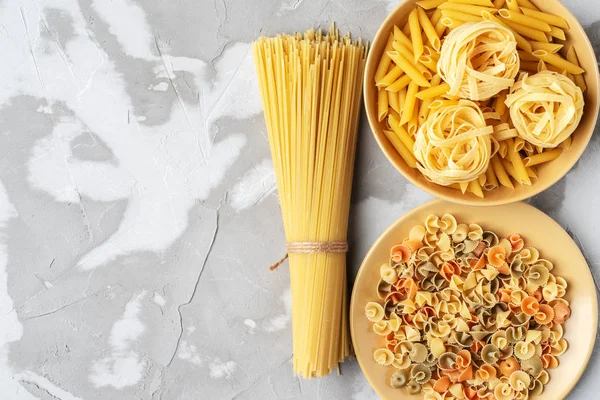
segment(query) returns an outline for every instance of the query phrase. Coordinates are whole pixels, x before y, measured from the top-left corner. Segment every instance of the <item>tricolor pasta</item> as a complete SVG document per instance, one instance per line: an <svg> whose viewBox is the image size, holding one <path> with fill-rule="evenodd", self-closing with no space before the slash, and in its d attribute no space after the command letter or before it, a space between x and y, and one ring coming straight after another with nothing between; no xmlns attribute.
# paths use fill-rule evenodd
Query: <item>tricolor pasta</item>
<svg viewBox="0 0 600 400"><path fill-rule="evenodd" d="M527 245L518 233L502 237L475 224L459 223L450 213L440 217L431 214L422 225L415 226L404 240L390 250L390 260L379 268L380 280L377 288L373 288L378 300L367 303L365 307L366 316L373 324L373 332L380 336L382 345L374 351L374 361L392 370L389 383L392 388L405 388L409 394L423 394L424 399L468 398L525 399L541 393L549 380L548 370L559 366L559 358L568 348L562 325L572 312L566 299L567 281L553 273L553 263L541 257L539 250Z"/></svg>
<svg viewBox="0 0 600 400"><path fill-rule="evenodd" d="M482 198L485 193L501 187L513 189L517 185L533 185L538 177L537 167L558 158L570 146L572 134L579 124L584 106L585 72L573 47L563 48L568 24L562 17L541 11L527 0L421 0L410 14L406 26L394 26L374 77L378 93L378 119L385 123L383 134L409 167L417 169L431 182ZM470 101L470 106L483 116L484 121L475 141L427 141L439 126L440 116L456 115L456 108L462 99ZM493 146L474 146L480 139L489 137ZM458 130L458 124L449 130Z"/></svg>

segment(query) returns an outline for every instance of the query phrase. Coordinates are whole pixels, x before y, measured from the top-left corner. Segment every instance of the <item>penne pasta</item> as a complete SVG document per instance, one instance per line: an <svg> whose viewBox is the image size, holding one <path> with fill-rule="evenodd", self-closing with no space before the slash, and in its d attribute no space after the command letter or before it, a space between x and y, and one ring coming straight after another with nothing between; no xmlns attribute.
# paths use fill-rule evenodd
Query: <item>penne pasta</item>
<svg viewBox="0 0 600 400"><path fill-rule="evenodd" d="M556 54L550 53L544 50L535 50L532 54L536 57L545 62L549 64L559 68L560 70L564 70L575 75L582 74L585 72L581 67L568 61L564 59L560 56Z"/></svg>
<svg viewBox="0 0 600 400"><path fill-rule="evenodd" d="M449 3L454 3L472 5L487 7L494 7L494 5L491 0L448 0Z"/></svg>
<svg viewBox="0 0 600 400"><path fill-rule="evenodd" d="M516 23L544 32L551 32L551 28L549 24L526 15L520 13L520 9L517 11L502 9L497 12L501 17Z"/></svg>
<svg viewBox="0 0 600 400"><path fill-rule="evenodd" d="M510 10L517 12L521 12L520 11L518 4L516 0L506 0L506 7Z"/></svg>
<svg viewBox="0 0 600 400"><path fill-rule="evenodd" d="M419 23L427 37L428 41L431 45L436 51L440 51L441 46L441 42L439 36L435 30L434 26L425 12L422 8L417 8ZM423 54L424 48L421 54ZM420 58L420 54L417 59Z"/></svg>
<svg viewBox="0 0 600 400"><path fill-rule="evenodd" d="M418 129L419 123L420 100L419 100L415 98L415 104L414 106L412 118L409 120L407 130L409 135L414 137Z"/></svg>
<svg viewBox="0 0 600 400"><path fill-rule="evenodd" d="M438 23L442 16L441 11L440 9L436 8L432 15L429 18L433 26L434 26ZM438 36L439 38L439 33Z"/></svg>
<svg viewBox="0 0 600 400"><path fill-rule="evenodd" d="M415 8L409 16L409 24L412 44L413 46L413 58L415 63L418 62L419 57L423 54L423 50L422 29L419 21L418 12L419 8Z"/></svg>
<svg viewBox="0 0 600 400"><path fill-rule="evenodd" d="M514 168L515 175L513 175L518 182L525 185L531 185L531 181L526 170L521 157L517 150L515 148L515 144L513 139L506 140L507 146L507 158L510 162Z"/></svg>
<svg viewBox="0 0 600 400"><path fill-rule="evenodd" d="M430 110L434 110L438 108L450 106L459 104L458 103L458 101L454 100L445 100L435 99L429 106Z"/></svg>
<svg viewBox="0 0 600 400"><path fill-rule="evenodd" d="M474 181L469 182L468 189L469 192L480 198L484 197L483 191L480 183L478 179L472 180ZM485 173L484 175L480 175L485 178Z"/></svg>
<svg viewBox="0 0 600 400"><path fill-rule="evenodd" d="M456 28L466 23L468 21L464 21L452 18L445 16L443 16L442 20L441 18L441 23L447 28L451 30Z"/></svg>
<svg viewBox="0 0 600 400"><path fill-rule="evenodd" d="M538 58L534 56L530 53L523 50L519 50L518 53L521 60L522 61L533 61L537 62L538 60Z"/></svg>
<svg viewBox="0 0 600 400"><path fill-rule="evenodd" d="M405 102L406 104L407 87L405 87L398 92L399 100L399 107L401 111L399 114L401 115L404 108ZM398 123L400 119L400 116L396 119L398 119Z"/></svg>
<svg viewBox="0 0 600 400"><path fill-rule="evenodd" d="M507 0L494 0L494 6L496 9L500 9L501 8L505 5L506 1Z"/></svg>
<svg viewBox="0 0 600 400"><path fill-rule="evenodd" d="M484 7L476 5L464 4L454 3L450 2L446 2L439 6L438 9L444 10L452 10L474 15L477 16L481 16L481 13L485 11L493 13L497 11L494 7Z"/></svg>
<svg viewBox="0 0 600 400"><path fill-rule="evenodd" d="M400 125L403 125L409 122L413 117L414 111L416 106L416 102L417 98L415 96L418 90L419 86L415 81L411 81L408 87L406 98L406 101L403 108L402 117L400 121Z"/></svg>
<svg viewBox="0 0 600 400"><path fill-rule="evenodd" d="M413 48L412 41L396 26L394 26L393 35L393 39L400 44L404 46L410 50L410 52L413 52ZM389 46L393 48L393 45Z"/></svg>
<svg viewBox="0 0 600 400"><path fill-rule="evenodd" d="M399 138L396 136L395 132L387 130L383 130L386 137L401 157L410 168L416 168L416 160L414 156L411 151L409 151Z"/></svg>
<svg viewBox="0 0 600 400"><path fill-rule="evenodd" d="M386 91L388 96L388 103L391 108L398 113L400 113L398 92L397 94L397 92Z"/></svg>
<svg viewBox="0 0 600 400"><path fill-rule="evenodd" d="M414 146L414 141L409 135L403 126L401 126L400 121L394 116L389 116L389 122L390 128L395 132L399 139L400 139L407 149L412 150Z"/></svg>
<svg viewBox="0 0 600 400"><path fill-rule="evenodd" d="M500 186L497 177L491 164L490 165L486 171L486 182L483 186L484 191L490 191L495 189Z"/></svg>
<svg viewBox="0 0 600 400"><path fill-rule="evenodd" d="M393 46L394 50L396 51L408 60L412 65L416 67L418 71L422 74L427 81L431 80L433 76L430 70L418 61L414 62L412 61L413 53L409 49L402 45L394 41Z"/></svg>
<svg viewBox="0 0 600 400"><path fill-rule="evenodd" d="M511 29L515 32L521 35L540 42L548 42L548 39L543 31L511 21L503 17L502 21Z"/></svg>
<svg viewBox="0 0 600 400"><path fill-rule="evenodd" d="M492 167L495 174L500 184L505 187L512 189L514 189L514 186L504 167L502 163L501 158L496 155L491 160Z"/></svg>
<svg viewBox="0 0 600 400"><path fill-rule="evenodd" d="M479 15L470 14L465 12L450 9L446 9L441 11L444 18L450 18L454 20L468 22L478 22L484 19ZM446 4L451 4L450 2Z"/></svg>
<svg viewBox="0 0 600 400"><path fill-rule="evenodd" d="M517 0L518 5L522 8L529 9L537 11L538 10L536 6L528 0Z"/></svg>
<svg viewBox="0 0 600 400"><path fill-rule="evenodd" d="M378 94L378 120L381 121L387 116L388 110L388 99L387 92L383 89L379 89Z"/></svg>
<svg viewBox="0 0 600 400"><path fill-rule="evenodd" d="M530 43L532 46L533 51L538 50L543 50L547 51L551 53L556 53L562 49L564 45L561 45L563 44L532 41Z"/></svg>
<svg viewBox="0 0 600 400"><path fill-rule="evenodd" d="M402 69L396 66L395 65L380 81L376 82L376 86L379 87L387 87L397 80L403 73Z"/></svg>
<svg viewBox="0 0 600 400"><path fill-rule="evenodd" d="M450 85L448 83L444 83L439 85L430 87L430 88L424 90L417 93L416 97L422 100L428 99L432 99L447 93L450 89Z"/></svg>
<svg viewBox="0 0 600 400"><path fill-rule="evenodd" d="M551 26L551 31L549 35L560 40L566 40L566 36L564 31L561 29L555 26Z"/></svg>
<svg viewBox="0 0 600 400"><path fill-rule="evenodd" d="M406 88L411 81L412 79L409 75L405 75L395 81L385 89L388 91L393 92L398 92L404 88Z"/></svg>
<svg viewBox="0 0 600 400"><path fill-rule="evenodd" d="M522 7L521 10L524 15L532 17L540 21L543 21L551 25L556 27L565 29L569 29L569 25L563 18L559 16L546 13L525 7Z"/></svg>
<svg viewBox="0 0 600 400"><path fill-rule="evenodd" d="M526 39L518 33L513 30L513 33L518 47L529 53L533 52L531 45L527 39ZM493 21L498 23L512 30L510 27L505 24L499 19L490 13L486 12L482 12L482 17L486 20Z"/></svg>
<svg viewBox="0 0 600 400"><path fill-rule="evenodd" d="M380 61L377 69L375 75L375 81L376 83L382 79L387 73L389 67L391 63L391 59L387 56L387 52L393 49L392 45L394 40L393 35L390 35L383 55Z"/></svg>
<svg viewBox="0 0 600 400"><path fill-rule="evenodd" d="M526 167L530 167L554 160L562 154L563 150L561 147L557 149L550 150L542 153L530 156L523 159L523 162Z"/></svg>
<svg viewBox="0 0 600 400"><path fill-rule="evenodd" d="M443 22L443 16L440 10L440 18L436 24L435 25L435 29L437 34L441 37L442 35L445 31L447 27Z"/></svg>
<svg viewBox="0 0 600 400"><path fill-rule="evenodd" d="M535 73L539 71L539 60L537 61L521 61L520 66L520 70Z"/></svg>
<svg viewBox="0 0 600 400"><path fill-rule="evenodd" d="M447 0L421 0L416 2L417 5L426 10L429 10L435 8L439 6Z"/></svg>
<svg viewBox="0 0 600 400"><path fill-rule="evenodd" d="M424 55L420 57L419 63L423 65L433 73L437 73L437 61L430 56L426 56Z"/></svg>
<svg viewBox="0 0 600 400"><path fill-rule="evenodd" d="M574 46L570 46L568 51L567 54L567 61L568 61L574 65L579 66L581 66L580 65ZM582 74L578 74L573 77L574 81L579 88L584 92L586 91L587 87L585 80Z"/></svg>
<svg viewBox="0 0 600 400"><path fill-rule="evenodd" d="M431 86L429 82L417 68L407 59L396 51L392 52L387 53L395 64L403 70L408 76L420 86L427 87Z"/></svg>

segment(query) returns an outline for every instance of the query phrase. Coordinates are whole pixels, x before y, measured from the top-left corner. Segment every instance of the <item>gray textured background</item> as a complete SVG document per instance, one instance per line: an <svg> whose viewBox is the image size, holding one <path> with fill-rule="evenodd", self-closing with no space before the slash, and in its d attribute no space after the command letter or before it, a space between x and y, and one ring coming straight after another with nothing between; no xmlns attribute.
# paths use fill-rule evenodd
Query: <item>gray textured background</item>
<svg viewBox="0 0 600 400"><path fill-rule="evenodd" d="M343 375L308 382L292 377L289 275L284 267L271 274L266 267L282 256L284 242L266 136L248 44L255 37L337 22L339 27L370 40L395 1L234 0L52 0L0 0L0 283L0 399L376 399L354 360L343 364ZM385 159L362 118L351 223L349 265L354 275L371 242L398 216L431 198L402 178ZM600 140L597 133L582 159L566 178L532 201L577 236L597 278L600 274L597 226L600 221ZM584 24L597 50L600 45L600 7L596 0L564 1ZM597 350L586 373L569 398L577 400L598 398L600 358Z"/></svg>

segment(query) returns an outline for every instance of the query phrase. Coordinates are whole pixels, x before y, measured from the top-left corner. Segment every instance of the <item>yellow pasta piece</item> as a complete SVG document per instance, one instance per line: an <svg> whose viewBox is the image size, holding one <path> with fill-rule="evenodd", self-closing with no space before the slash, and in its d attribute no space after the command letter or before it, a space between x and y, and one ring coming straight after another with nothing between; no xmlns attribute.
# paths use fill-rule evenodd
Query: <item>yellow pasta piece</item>
<svg viewBox="0 0 600 400"><path fill-rule="evenodd" d="M551 53L556 53L562 49L563 45L562 44L543 42L531 41L532 48L534 51L537 50L543 50L547 51Z"/></svg>
<svg viewBox="0 0 600 400"><path fill-rule="evenodd" d="M565 141L564 141L558 146L565 150L571 147L572 139L570 135Z"/></svg>
<svg viewBox="0 0 600 400"><path fill-rule="evenodd" d="M520 11L515 11L504 9L502 9L497 12L501 17L516 23L544 32L551 32L551 28L549 24L526 15L520 13Z"/></svg>
<svg viewBox="0 0 600 400"><path fill-rule="evenodd" d="M539 61L535 62L533 61L521 61L520 66L520 70L535 73L539 71Z"/></svg>
<svg viewBox="0 0 600 400"><path fill-rule="evenodd" d="M423 65L432 72L437 73L437 59L436 61L433 57L426 55L422 55L420 58L419 63Z"/></svg>
<svg viewBox="0 0 600 400"><path fill-rule="evenodd" d="M494 5L491 0L448 0L449 3L454 3L472 5L487 7L494 7Z"/></svg>
<svg viewBox="0 0 600 400"><path fill-rule="evenodd" d="M374 77L376 83L380 81L387 73L389 67L391 63L391 58L386 54L393 49L392 44L394 39L393 35L390 35L387 42L384 53L380 61Z"/></svg>
<svg viewBox="0 0 600 400"><path fill-rule="evenodd" d="M560 40L566 40L566 36L564 31L561 29L555 26L551 26L551 29L550 36L556 38Z"/></svg>
<svg viewBox="0 0 600 400"><path fill-rule="evenodd" d="M419 22L418 11L418 7L410 13L409 18L409 26L411 35L411 39L413 47L414 57L415 64L423 53L423 47L422 32L421 27Z"/></svg>
<svg viewBox="0 0 600 400"><path fill-rule="evenodd" d="M518 23L513 22L503 17L502 21L511 29L517 33L521 35L532 39L541 42L548 42L548 38L544 32Z"/></svg>
<svg viewBox="0 0 600 400"><path fill-rule="evenodd" d="M411 81L408 87L406 99L406 102L402 111L402 117L400 121L400 125L407 123L412 119L416 104L416 94L418 90L419 86L415 81Z"/></svg>
<svg viewBox="0 0 600 400"><path fill-rule="evenodd" d="M412 80L412 79L409 75L405 75L400 78L387 87L386 90L392 92L398 92L404 88L408 86L408 85Z"/></svg>
<svg viewBox="0 0 600 400"><path fill-rule="evenodd" d="M519 50L518 52L519 56L522 61L533 61L537 62L538 60L538 58L534 56L530 53L523 50Z"/></svg>
<svg viewBox="0 0 600 400"><path fill-rule="evenodd" d="M400 113L399 104L399 100L398 93L396 92L387 91L388 99L388 103L391 108L398 113Z"/></svg>
<svg viewBox="0 0 600 400"><path fill-rule="evenodd" d="M420 86L425 87L429 87L431 86L429 82L415 66L407 59L396 51L394 52L389 52L387 53L395 64L403 70L414 81Z"/></svg>
<svg viewBox="0 0 600 400"><path fill-rule="evenodd" d="M409 135L414 136L416 133L418 129L419 125L419 116L420 104L420 100L419 100L415 98L415 103L412 116L408 123L407 132L408 130Z"/></svg>
<svg viewBox="0 0 600 400"><path fill-rule="evenodd" d="M421 0L416 2L417 5L425 9L425 10L429 10L435 8L439 6L447 0Z"/></svg>
<svg viewBox="0 0 600 400"><path fill-rule="evenodd" d="M384 134L408 166L412 168L416 168L416 160L414 156L411 151L409 151L399 138L396 136L395 132L387 130L383 130Z"/></svg>
<svg viewBox="0 0 600 400"><path fill-rule="evenodd" d="M504 7L506 0L494 0L494 6L496 9L500 9L500 8Z"/></svg>
<svg viewBox="0 0 600 400"><path fill-rule="evenodd" d="M547 13L524 7L522 7L521 10L524 15L532 17L538 20L543 21L553 26L565 29L569 29L570 28L566 20L559 16Z"/></svg>
<svg viewBox="0 0 600 400"><path fill-rule="evenodd" d="M447 100L435 99L429 106L430 110L434 110L438 108L451 106L453 105L457 105L459 101L455 100Z"/></svg>
<svg viewBox="0 0 600 400"><path fill-rule="evenodd" d="M550 53L544 50L537 50L532 53L534 56L547 63L555 66L562 70L564 70L575 75L582 74L586 71L579 66L568 61L564 59L560 56L556 54Z"/></svg>
<svg viewBox="0 0 600 400"><path fill-rule="evenodd" d="M513 175L518 182L525 185L531 185L531 181L526 170L521 157L517 150L515 148L514 141L515 140L511 139L506 140L508 150L507 157L510 162L514 168L515 175Z"/></svg>
<svg viewBox="0 0 600 400"><path fill-rule="evenodd" d="M468 21L464 21L453 18L447 16L443 16L442 20L441 18L441 23L443 24L445 28L447 28L451 30L455 29L462 25L466 23Z"/></svg>
<svg viewBox="0 0 600 400"><path fill-rule="evenodd" d="M394 41L393 46L394 50L396 51L408 60L414 66L418 69L418 70L424 77L428 82L433 76L430 69L426 67L418 61L414 62L412 61L413 53L406 47Z"/></svg>
<svg viewBox="0 0 600 400"><path fill-rule="evenodd" d="M523 162L526 167L531 167L537 165L554 160L562 154L563 150L562 148L558 148L552 150L546 151L542 153L530 156L523 159Z"/></svg>
<svg viewBox="0 0 600 400"><path fill-rule="evenodd" d="M493 7L484 7L476 5L464 4L454 3L450 2L446 2L439 6L438 8L442 10L452 10L474 15L479 17L483 11L492 12L496 12L496 9Z"/></svg>
<svg viewBox="0 0 600 400"><path fill-rule="evenodd" d="M431 24L434 26L438 23L442 16L441 10L437 8L436 8L430 17ZM439 38L439 33L438 36Z"/></svg>
<svg viewBox="0 0 600 400"><path fill-rule="evenodd" d="M383 78L376 83L377 88L378 87L386 87L390 85L398 79L403 73L402 69L396 66L394 66Z"/></svg>
<svg viewBox="0 0 600 400"><path fill-rule="evenodd" d="M406 102L407 88L409 81L406 86L398 92L399 98L399 105L401 111L403 109ZM400 119L400 117L398 117L398 122Z"/></svg>
<svg viewBox="0 0 600 400"><path fill-rule="evenodd" d="M447 27L444 22L444 19L440 9L440 18L438 21L435 25L435 29L437 34L441 37L442 35L445 31Z"/></svg>
<svg viewBox="0 0 600 400"><path fill-rule="evenodd" d="M478 179L476 179L468 183L468 191L480 198L483 198L484 196L481 185ZM486 176L484 175L480 175L484 177Z"/></svg>
<svg viewBox="0 0 600 400"><path fill-rule="evenodd" d="M517 0L518 5L522 8L524 8L534 10L538 10L536 6L528 0Z"/></svg>
<svg viewBox="0 0 600 400"><path fill-rule="evenodd" d="M417 8L417 11L419 23L427 37L428 41L436 51L439 51L441 47L441 42L439 37L432 23L429 18L425 12L422 8ZM420 55L422 55L424 50L422 50ZM417 61L420 56L417 57Z"/></svg>
<svg viewBox="0 0 600 400"><path fill-rule="evenodd" d="M580 65L574 46L570 46L570 47L567 53L567 61L568 61L574 65L579 66L581 66ZM574 80L578 87L584 92L586 91L587 87L585 80L582 74L576 74L578 75L574 75Z"/></svg>
<svg viewBox="0 0 600 400"><path fill-rule="evenodd" d="M495 173L492 165L490 163L490 165L486 171L486 182L483 186L484 191L490 191L495 189L500 186L499 185L498 179Z"/></svg>
<svg viewBox="0 0 600 400"><path fill-rule="evenodd" d="M389 124L391 128L408 150L409 149L412 153L414 145L414 141L407 132L404 127L402 127L399 120L394 116L389 116Z"/></svg>
<svg viewBox="0 0 600 400"><path fill-rule="evenodd" d="M412 42L408 37L408 36L403 33L397 26L394 26L393 34L394 40L400 44L401 44L410 50L410 52L413 52L413 47Z"/></svg>
<svg viewBox="0 0 600 400"><path fill-rule="evenodd" d="M416 97L422 100L428 99L432 99L447 93L450 89L450 85L447 83L443 83L437 86L433 86L417 93Z"/></svg>
<svg viewBox="0 0 600 400"><path fill-rule="evenodd" d="M506 7L510 10L517 12L519 12L519 8L518 4L516 0L506 0Z"/></svg>
<svg viewBox="0 0 600 400"><path fill-rule="evenodd" d="M514 190L514 186L503 165L500 157L497 155L491 159L491 164L493 168L495 174L498 180L501 185Z"/></svg>
<svg viewBox="0 0 600 400"><path fill-rule="evenodd" d="M533 52L531 45L527 39L526 39L518 33L513 30L505 24L501 20L490 13L484 11L482 14L483 19L496 22L505 27L512 30L518 47L529 53Z"/></svg>
<svg viewBox="0 0 600 400"><path fill-rule="evenodd" d="M442 14L445 18L449 18L455 20L466 22L478 22L484 19L479 15L475 15L460 11L449 9L443 9ZM451 3L446 3L449 4Z"/></svg>
<svg viewBox="0 0 600 400"><path fill-rule="evenodd" d="M379 121L381 121L387 116L388 110L388 101L387 92L383 89L379 89L378 94L378 117Z"/></svg>

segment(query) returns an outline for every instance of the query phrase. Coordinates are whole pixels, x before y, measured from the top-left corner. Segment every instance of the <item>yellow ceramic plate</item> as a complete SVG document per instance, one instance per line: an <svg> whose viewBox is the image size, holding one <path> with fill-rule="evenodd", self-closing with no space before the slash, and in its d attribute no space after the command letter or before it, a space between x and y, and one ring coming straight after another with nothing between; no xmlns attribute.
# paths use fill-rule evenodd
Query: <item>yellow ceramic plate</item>
<svg viewBox="0 0 600 400"><path fill-rule="evenodd" d="M568 22L570 29L566 31L567 40L564 42L565 46L574 45L581 64L586 71L585 78L588 89L585 94L585 111L580 124L572 136L572 145L557 159L537 167L539 178L535 180L531 186L518 185L513 189L501 187L485 193L485 198L481 199L470 193L463 194L459 191L441 186L427 181L420 171L409 167L388 140L383 132L385 121L379 121L377 117L377 92L374 80L374 76L393 25L404 26L411 11L416 7L415 0L405 0L388 16L379 29L370 48L366 66L364 85L364 102L370 126L379 145L390 162L412 183L433 195L456 203L478 205L494 205L505 204L530 198L551 186L564 176L575 164L583 153L593 133L598 116L600 91L598 66L593 47L584 30L577 20L559 0L530 0L543 11L563 17Z"/></svg>
<svg viewBox="0 0 600 400"><path fill-rule="evenodd" d="M355 282L352 296L350 315L352 340L359 364L370 384L382 399L422 400L422 395L409 395L402 389L393 389L388 383L395 368L378 365L373 358L373 351L384 346L384 339L372 332L372 324L365 318L364 309L367 302L377 300L376 287L380 277L379 266L388 262L390 248L406 237L413 226L423 223L429 214L442 215L446 213L452 213L460 223L476 223L500 236L517 232L521 234L528 245L538 248L542 256L555 264L553 272L567 280L568 284L566 299L570 302L572 314L565 324L565 337L569 343L569 350L559 358L560 364L556 370L549 370L551 378L542 395L534 400L557 400L565 398L581 376L589 360L595 340L598 320L598 306L593 278L580 250L567 233L552 219L532 206L522 203L483 208L454 204L441 200L435 200L419 207L401 217L384 232L373 245L363 261Z"/></svg>

